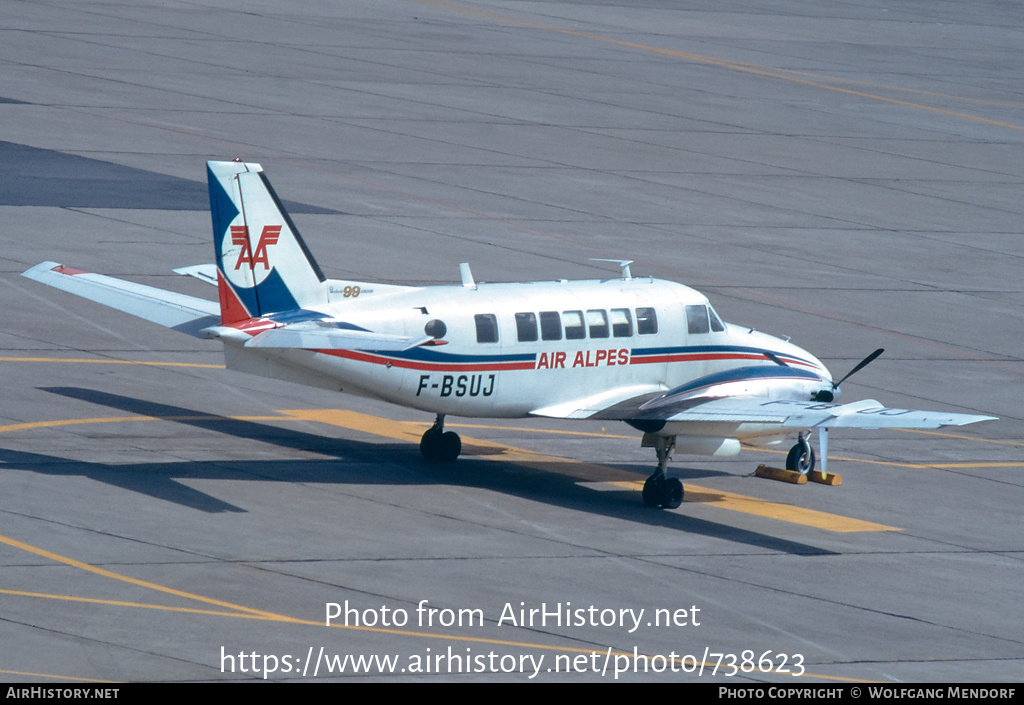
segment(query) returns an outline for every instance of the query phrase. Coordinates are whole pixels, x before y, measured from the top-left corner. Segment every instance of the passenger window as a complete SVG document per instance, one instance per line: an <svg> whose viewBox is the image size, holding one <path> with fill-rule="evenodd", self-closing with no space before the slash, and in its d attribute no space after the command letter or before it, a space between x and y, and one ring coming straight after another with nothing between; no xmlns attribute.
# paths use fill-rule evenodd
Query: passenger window
<svg viewBox="0 0 1024 705"><path fill-rule="evenodd" d="M707 308L703 305L689 305L685 307L688 330L689 334L702 334L710 332Z"/></svg>
<svg viewBox="0 0 1024 705"><path fill-rule="evenodd" d="M538 332L536 315L530 311L526 313L515 313L515 319L517 330L518 342L530 342L538 340Z"/></svg>
<svg viewBox="0 0 1024 705"><path fill-rule="evenodd" d="M610 313L612 332L613 336L617 338L622 337L632 337L632 317L629 309L611 309Z"/></svg>
<svg viewBox="0 0 1024 705"><path fill-rule="evenodd" d="M498 343L498 333L496 317L494 314L477 314L474 316L476 327L477 343Z"/></svg>
<svg viewBox="0 0 1024 705"><path fill-rule="evenodd" d="M709 306L709 310L711 326L711 330L717 332L721 332L725 331L725 325L718 316L713 307Z"/></svg>
<svg viewBox="0 0 1024 705"><path fill-rule="evenodd" d="M565 336L567 340L585 339L586 333L582 311L577 310L575 311L563 311L562 315L564 324Z"/></svg>
<svg viewBox="0 0 1024 705"><path fill-rule="evenodd" d="M606 312L603 310L588 310L586 314L587 324L590 338L609 338L609 326Z"/></svg>
<svg viewBox="0 0 1024 705"><path fill-rule="evenodd" d="M541 311L540 316L541 337L544 341L556 341L562 339L562 331L559 313L555 311Z"/></svg>
<svg viewBox="0 0 1024 705"><path fill-rule="evenodd" d="M658 331L658 324L655 309L648 307L636 308L637 330L638 334L642 335L649 334L656 334Z"/></svg>

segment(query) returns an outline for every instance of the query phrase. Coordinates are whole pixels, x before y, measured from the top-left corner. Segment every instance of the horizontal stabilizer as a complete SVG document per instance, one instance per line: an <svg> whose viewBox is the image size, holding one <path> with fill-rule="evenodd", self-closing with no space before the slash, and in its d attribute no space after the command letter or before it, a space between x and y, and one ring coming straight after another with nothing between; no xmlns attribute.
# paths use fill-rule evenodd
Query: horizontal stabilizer
<svg viewBox="0 0 1024 705"><path fill-rule="evenodd" d="M178 268L173 270L176 274L191 276L214 286L218 286L218 278L217 269L215 264L209 263Z"/></svg>
<svg viewBox="0 0 1024 705"><path fill-rule="evenodd" d="M55 262L44 262L22 273L25 277L176 330L200 337L199 330L220 322L220 306L215 302L68 267Z"/></svg>

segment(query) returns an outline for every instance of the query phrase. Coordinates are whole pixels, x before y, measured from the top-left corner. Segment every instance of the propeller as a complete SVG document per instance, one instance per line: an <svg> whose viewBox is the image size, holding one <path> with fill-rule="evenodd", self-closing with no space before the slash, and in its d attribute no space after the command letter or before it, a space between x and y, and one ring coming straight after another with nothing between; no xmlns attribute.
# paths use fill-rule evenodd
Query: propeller
<svg viewBox="0 0 1024 705"><path fill-rule="evenodd" d="M865 367L885 352L883 348L878 348L860 362L849 372L837 382L833 382L831 390L821 390L814 396L814 401L825 402L832 402L835 397L835 393L841 384L854 374Z"/></svg>

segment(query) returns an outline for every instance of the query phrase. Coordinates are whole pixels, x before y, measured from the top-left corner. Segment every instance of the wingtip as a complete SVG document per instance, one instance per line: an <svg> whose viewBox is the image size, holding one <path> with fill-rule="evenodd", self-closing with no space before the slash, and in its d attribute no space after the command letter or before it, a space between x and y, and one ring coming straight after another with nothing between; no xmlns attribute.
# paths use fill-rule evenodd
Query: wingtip
<svg viewBox="0 0 1024 705"><path fill-rule="evenodd" d="M69 275L85 274L89 273L84 270L68 267L64 264L53 261L44 261L22 272L20 275L34 280L39 281L52 273L57 273Z"/></svg>

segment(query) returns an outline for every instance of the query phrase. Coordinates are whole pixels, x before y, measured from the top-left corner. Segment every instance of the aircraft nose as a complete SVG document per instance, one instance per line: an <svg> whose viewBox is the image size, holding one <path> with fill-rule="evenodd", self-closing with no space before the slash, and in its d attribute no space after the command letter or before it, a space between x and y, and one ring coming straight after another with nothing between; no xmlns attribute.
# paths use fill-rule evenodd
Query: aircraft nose
<svg viewBox="0 0 1024 705"><path fill-rule="evenodd" d="M834 378L828 369L818 358L806 351L798 348L800 355L815 368L813 371L821 378L821 388L813 397L815 401L829 403L838 398L840 391L834 384Z"/></svg>
<svg viewBox="0 0 1024 705"><path fill-rule="evenodd" d="M821 376L823 381L829 385L833 385L834 379L831 373L824 364L820 362L817 358L812 358L818 367L818 372ZM839 387L834 387L837 392Z"/></svg>

